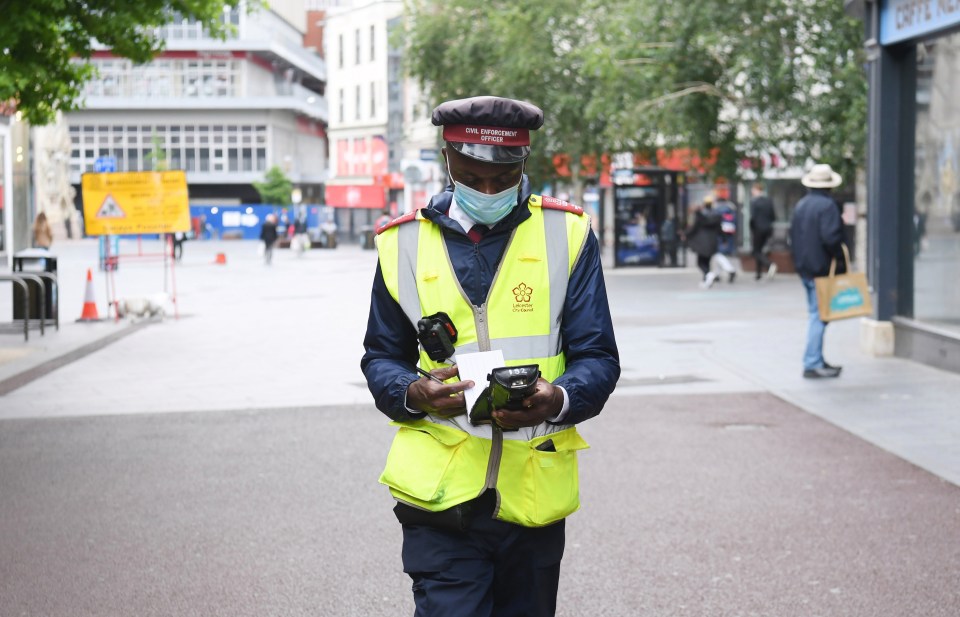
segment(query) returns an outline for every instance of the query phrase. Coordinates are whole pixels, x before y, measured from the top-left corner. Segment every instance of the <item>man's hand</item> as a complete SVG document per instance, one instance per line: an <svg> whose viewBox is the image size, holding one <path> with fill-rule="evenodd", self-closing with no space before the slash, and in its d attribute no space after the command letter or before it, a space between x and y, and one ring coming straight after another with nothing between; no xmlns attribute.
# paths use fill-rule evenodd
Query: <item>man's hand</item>
<svg viewBox="0 0 960 617"><path fill-rule="evenodd" d="M541 377L538 381L535 393L522 401L523 409L514 411L505 409L493 411L492 415L498 425L504 428L516 428L537 425L559 414L563 407L564 397L562 390Z"/></svg>
<svg viewBox="0 0 960 617"><path fill-rule="evenodd" d="M466 407L463 391L474 386L474 381L461 381L453 383L438 383L424 376L410 384L407 391L406 403L408 407L442 417L452 417L466 413ZM433 369L430 373L441 380L445 380L459 375L456 366Z"/></svg>

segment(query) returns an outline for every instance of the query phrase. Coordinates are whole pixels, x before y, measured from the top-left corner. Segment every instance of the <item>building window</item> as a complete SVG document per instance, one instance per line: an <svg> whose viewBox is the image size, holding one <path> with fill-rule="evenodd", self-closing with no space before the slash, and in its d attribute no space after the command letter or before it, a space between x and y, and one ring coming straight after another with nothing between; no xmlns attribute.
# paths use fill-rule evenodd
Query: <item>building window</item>
<svg viewBox="0 0 960 617"><path fill-rule="evenodd" d="M92 171L95 158L102 156L116 157L118 171L148 171L165 167L171 170L233 172L265 171L267 126L263 125L252 126L248 125L154 126L149 125L139 126L104 125L98 126L71 127L71 169L75 171ZM156 159L153 155L155 148L162 152L162 159ZM257 149L258 159L254 159L254 144L264 146Z"/></svg>
<svg viewBox="0 0 960 617"><path fill-rule="evenodd" d="M360 64L361 60L361 33L360 29L355 29L355 64Z"/></svg>
<svg viewBox="0 0 960 617"><path fill-rule="evenodd" d="M344 58L345 54L344 45L344 37L341 33L338 37L338 67L343 69L344 65Z"/></svg>
<svg viewBox="0 0 960 617"><path fill-rule="evenodd" d="M376 115L376 83L371 81L370 88L370 117L375 119Z"/></svg>
<svg viewBox="0 0 960 617"><path fill-rule="evenodd" d="M357 85L355 91L355 117L356 121L361 119L362 100L361 90L361 86Z"/></svg>
<svg viewBox="0 0 960 617"><path fill-rule="evenodd" d="M375 29L375 25L371 25L369 34L370 38L370 60L372 63L375 59L375 48L376 44Z"/></svg>
<svg viewBox="0 0 960 617"><path fill-rule="evenodd" d="M339 110L338 112L339 122L342 123L345 121L345 91L341 88L339 91L339 98L338 96L339 104Z"/></svg>
<svg viewBox="0 0 960 617"><path fill-rule="evenodd" d="M209 32L196 20L186 18L176 12L171 22L164 26L155 30L159 39L164 40L195 40L211 38ZM240 19L240 8L232 8L224 11L219 20L223 23L238 26ZM235 28L227 32L226 39L238 39L239 31Z"/></svg>

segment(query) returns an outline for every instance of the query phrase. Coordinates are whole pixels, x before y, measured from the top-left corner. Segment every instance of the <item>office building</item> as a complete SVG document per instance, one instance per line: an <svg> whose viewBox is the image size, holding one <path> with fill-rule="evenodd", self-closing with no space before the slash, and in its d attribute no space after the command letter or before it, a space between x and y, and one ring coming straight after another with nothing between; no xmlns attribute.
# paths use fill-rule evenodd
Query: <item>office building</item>
<svg viewBox="0 0 960 617"><path fill-rule="evenodd" d="M192 204L256 203L261 199L251 183L262 180L269 167L279 166L300 190L304 203L321 203L327 167L327 135L326 66L320 54L304 47L307 12L303 2L272 2L273 9L245 5L224 11L223 19L234 27L225 40L212 38L199 23L178 17L158 31L165 42L165 51L144 66L112 55L109 49L98 50L92 59L99 75L86 85L84 109L66 114L71 149L69 163L70 180L79 193L81 173L99 170L146 171L162 168L186 170Z"/></svg>

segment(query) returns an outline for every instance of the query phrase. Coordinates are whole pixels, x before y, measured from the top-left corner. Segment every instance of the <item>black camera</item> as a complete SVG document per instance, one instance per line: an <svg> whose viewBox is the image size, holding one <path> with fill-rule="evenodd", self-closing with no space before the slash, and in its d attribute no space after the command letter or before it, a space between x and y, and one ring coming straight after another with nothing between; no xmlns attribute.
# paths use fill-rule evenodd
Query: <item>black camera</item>
<svg viewBox="0 0 960 617"><path fill-rule="evenodd" d="M498 409L522 410L522 401L534 393L540 374L539 368L537 364L517 366L495 368L488 376L488 384L483 391L470 412L469 419L473 425L488 424L492 422L491 412Z"/></svg>
<svg viewBox="0 0 960 617"><path fill-rule="evenodd" d="M455 352L454 344L457 339L457 330L447 314L443 312L439 312L433 315L424 317L418 321L418 341L431 359L436 362L443 362L452 357Z"/></svg>

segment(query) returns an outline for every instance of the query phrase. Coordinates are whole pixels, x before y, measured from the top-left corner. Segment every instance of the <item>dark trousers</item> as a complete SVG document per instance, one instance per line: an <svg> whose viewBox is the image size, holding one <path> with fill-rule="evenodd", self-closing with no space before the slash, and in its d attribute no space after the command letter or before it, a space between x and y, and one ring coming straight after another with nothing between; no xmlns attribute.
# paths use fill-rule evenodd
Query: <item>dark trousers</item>
<svg viewBox="0 0 960 617"><path fill-rule="evenodd" d="M770 264L770 260L764 250L766 245L772 234L772 230L754 232L752 239L752 254L755 260L756 274L756 278L761 278L762 274L768 270Z"/></svg>
<svg viewBox="0 0 960 617"><path fill-rule="evenodd" d="M703 279L706 279L707 274L710 272L711 260L712 256L697 255L697 264L703 275Z"/></svg>
<svg viewBox="0 0 960 617"><path fill-rule="evenodd" d="M663 251L661 261L661 265L667 265L668 261L671 267L677 266L678 260L677 256L678 254L678 246L676 242L670 241L664 241L661 246Z"/></svg>
<svg viewBox="0 0 960 617"><path fill-rule="evenodd" d="M492 519L493 506L491 500L483 507L478 509L464 532L427 525L404 524L402 557L404 570L412 578L416 617L550 617L555 615L560 566L564 548L565 530L564 520L543 528L526 528Z"/></svg>

